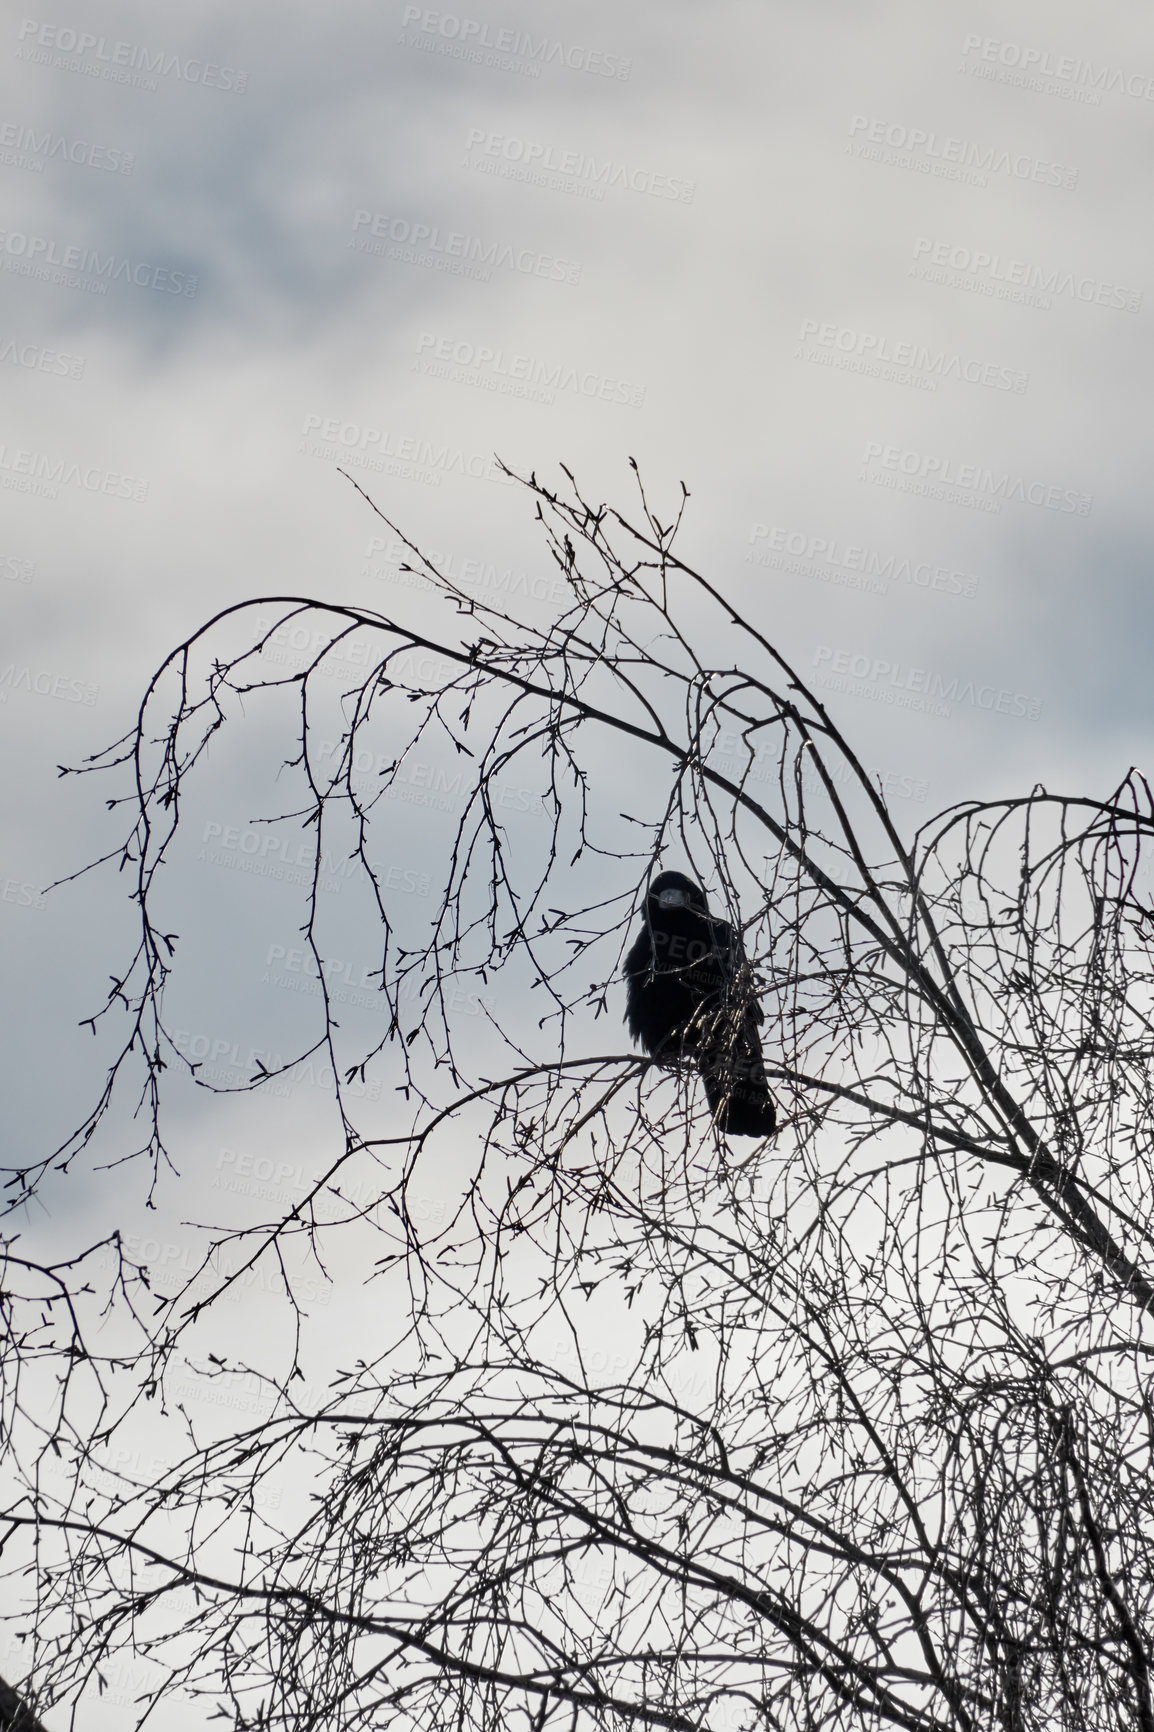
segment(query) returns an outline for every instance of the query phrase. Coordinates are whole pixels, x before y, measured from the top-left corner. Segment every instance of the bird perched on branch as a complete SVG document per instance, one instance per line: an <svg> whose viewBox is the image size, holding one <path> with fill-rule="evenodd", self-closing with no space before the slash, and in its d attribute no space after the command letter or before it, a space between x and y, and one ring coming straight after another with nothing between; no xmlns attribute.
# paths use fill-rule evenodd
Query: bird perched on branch
<svg viewBox="0 0 1154 1732"><path fill-rule="evenodd" d="M776 1130L776 1114L765 1073L759 1030L764 1015L752 989L751 975L740 938L726 922L711 917L703 890L682 874L664 871L650 883L645 902L644 923L625 960L623 972L627 985L627 1024L632 1035L656 1062L674 1068L687 1059L695 1063L702 1077L714 1122L723 1135L769 1137Z"/></svg>

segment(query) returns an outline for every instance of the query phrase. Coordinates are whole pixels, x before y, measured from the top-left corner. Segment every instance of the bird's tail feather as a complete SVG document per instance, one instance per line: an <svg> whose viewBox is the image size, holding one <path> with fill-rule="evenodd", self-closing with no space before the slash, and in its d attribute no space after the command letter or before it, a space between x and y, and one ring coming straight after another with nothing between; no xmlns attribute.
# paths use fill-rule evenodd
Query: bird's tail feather
<svg viewBox="0 0 1154 1732"><path fill-rule="evenodd" d="M730 1047L701 1055L699 1063L706 1094L716 1126L725 1135L765 1138L773 1135L776 1129L776 1113L760 1053L741 1043L736 1048Z"/></svg>

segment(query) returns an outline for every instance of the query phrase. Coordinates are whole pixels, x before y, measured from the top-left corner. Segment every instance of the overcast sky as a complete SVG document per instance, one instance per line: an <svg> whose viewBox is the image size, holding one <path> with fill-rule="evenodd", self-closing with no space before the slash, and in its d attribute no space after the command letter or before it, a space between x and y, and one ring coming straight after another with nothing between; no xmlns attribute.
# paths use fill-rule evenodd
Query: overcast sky
<svg viewBox="0 0 1154 1732"><path fill-rule="evenodd" d="M146 680L167 649L218 607L251 594L297 592L390 608L401 592L369 511L336 471L342 458L389 513L446 558L541 576L549 570L527 500L492 478L491 454L550 476L566 462L590 495L627 502L633 455L658 499L691 488L685 548L819 684L911 826L954 798L1047 786L1103 795L1151 754L1150 416L1154 16L1147 5L904 0L634 5L478 0L460 12L361 0L174 8L101 2L9 17L0 39L5 91L0 119L0 477L2 481L0 719L6 738L0 916L7 949L11 1119L22 1151L41 1154L91 1098L100 1050L75 1022L98 1006L131 932L119 885L107 878L42 902L38 889L110 844L101 788L55 775L128 729ZM195 880L226 931L248 918L254 889L224 869ZM143 1222L138 1192L107 1175L79 1193L100 1217ZM920 715L885 701L885 688L931 681L948 697ZM245 1020L217 1004L191 1030L253 1044ZM297 1101L286 1133L291 1162L308 1161L313 1122ZM427 845L411 831L401 861L420 891Z"/></svg>

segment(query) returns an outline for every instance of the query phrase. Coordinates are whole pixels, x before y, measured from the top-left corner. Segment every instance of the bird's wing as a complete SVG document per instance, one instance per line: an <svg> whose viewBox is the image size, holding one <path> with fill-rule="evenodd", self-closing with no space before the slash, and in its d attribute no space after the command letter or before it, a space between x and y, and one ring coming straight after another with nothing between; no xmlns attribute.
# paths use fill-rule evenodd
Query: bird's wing
<svg viewBox="0 0 1154 1732"><path fill-rule="evenodd" d="M716 931L716 941L724 957L724 964L730 983L736 981L741 973L745 973L748 980L752 978L744 948L740 931L735 931L727 922L713 921ZM750 989L745 1006L745 1020L759 1024L765 1021L765 1015L757 995Z"/></svg>
<svg viewBox="0 0 1154 1732"><path fill-rule="evenodd" d="M643 1036L643 995L646 976L650 973L653 963L653 945L648 923L645 922L626 956L622 970L627 987L626 1023L633 1041L641 1040Z"/></svg>

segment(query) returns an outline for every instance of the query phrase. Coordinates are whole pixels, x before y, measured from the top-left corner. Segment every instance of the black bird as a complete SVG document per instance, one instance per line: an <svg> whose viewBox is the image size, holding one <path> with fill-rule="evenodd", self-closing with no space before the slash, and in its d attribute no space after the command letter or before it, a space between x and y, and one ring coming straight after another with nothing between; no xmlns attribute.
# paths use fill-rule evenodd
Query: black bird
<svg viewBox="0 0 1154 1732"><path fill-rule="evenodd" d="M627 1025L633 1037L657 1062L673 1068L690 1057L700 1071L715 1124L726 1135L768 1137L776 1130L776 1115L765 1072L758 1026L765 1017L751 989L748 966L740 938L727 923L710 916L704 891L681 873L665 872L655 877L647 892L643 926L626 957L623 971L627 986Z"/></svg>

